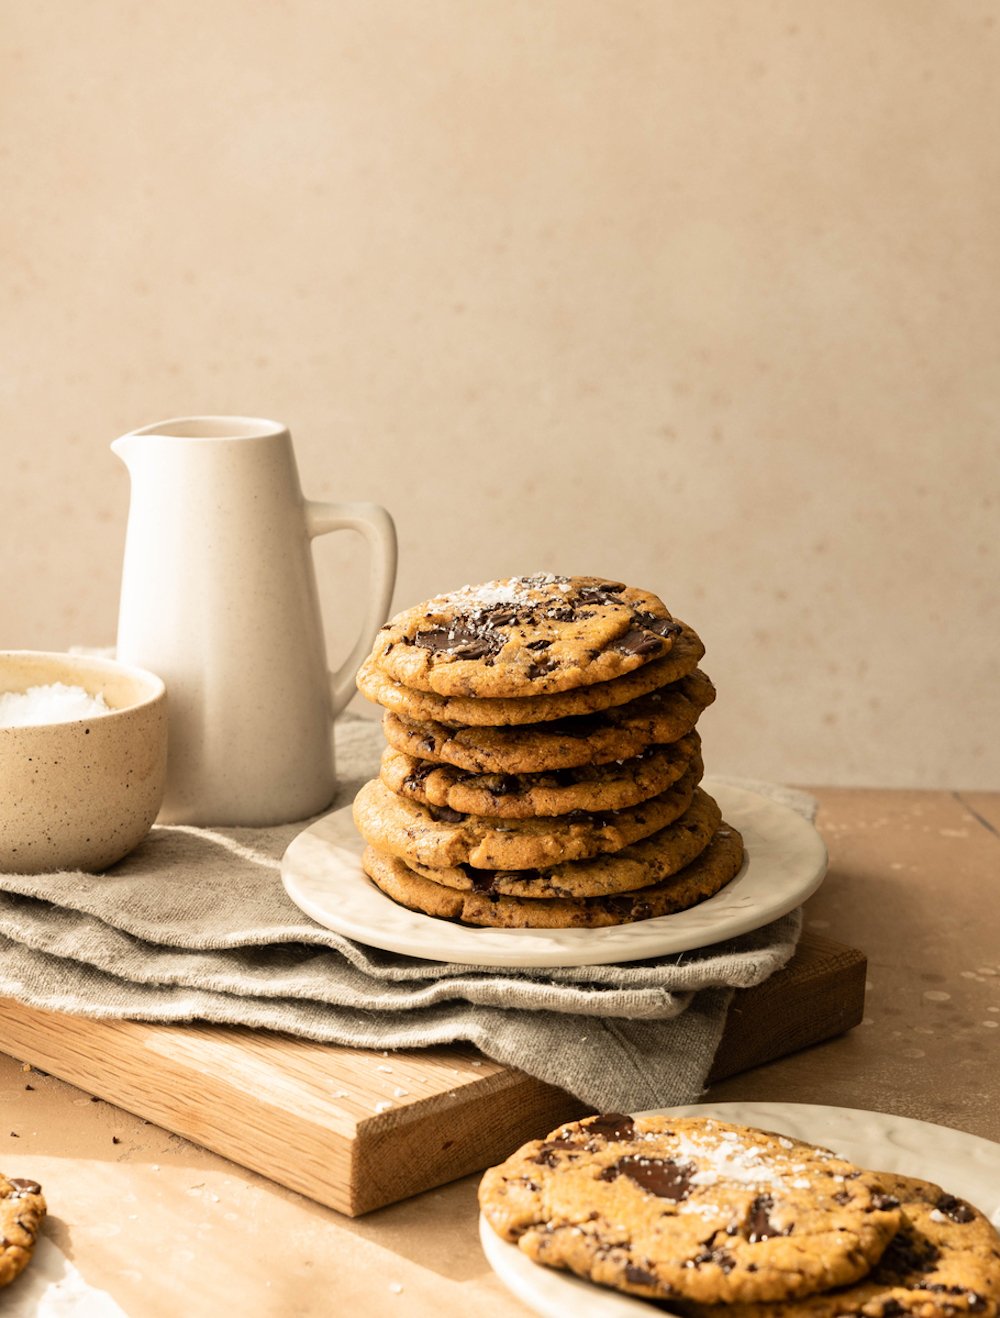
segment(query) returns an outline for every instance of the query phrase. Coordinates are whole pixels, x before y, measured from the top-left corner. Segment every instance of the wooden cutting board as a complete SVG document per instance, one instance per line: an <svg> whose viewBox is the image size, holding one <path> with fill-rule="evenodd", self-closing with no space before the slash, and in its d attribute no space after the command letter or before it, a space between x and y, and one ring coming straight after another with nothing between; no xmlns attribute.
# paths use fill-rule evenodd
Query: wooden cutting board
<svg viewBox="0 0 1000 1318"><path fill-rule="evenodd" d="M561 1090L482 1056L471 1046L459 1045L387 1054L320 1044L275 1033L228 1027L95 1020L28 1007L12 999L0 998L0 1049L345 1214L356 1216L478 1170L505 1158L516 1146L590 1110ZM762 985L736 993L709 1079L717 1081L847 1030L862 1019L866 962L862 952L807 932L790 964Z"/></svg>

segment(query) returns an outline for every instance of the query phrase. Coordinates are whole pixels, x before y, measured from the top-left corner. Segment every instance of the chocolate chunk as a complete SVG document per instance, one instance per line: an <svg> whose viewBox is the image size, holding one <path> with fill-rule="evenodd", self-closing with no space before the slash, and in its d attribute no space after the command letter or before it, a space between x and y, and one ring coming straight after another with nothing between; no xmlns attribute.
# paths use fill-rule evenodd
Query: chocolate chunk
<svg viewBox="0 0 1000 1318"><path fill-rule="evenodd" d="M752 1201L744 1227L744 1233L748 1241L752 1243L789 1233L781 1230L771 1222L768 1215L773 1206L773 1198L769 1195L759 1195Z"/></svg>
<svg viewBox="0 0 1000 1318"><path fill-rule="evenodd" d="M610 1140L624 1140L632 1138L634 1131L634 1122L631 1116L619 1113L600 1114L586 1123L586 1129L588 1137L595 1134L601 1135Z"/></svg>
<svg viewBox="0 0 1000 1318"><path fill-rule="evenodd" d="M682 630L679 624L669 618L663 618L647 613L638 613L633 617L636 625L646 631L654 633L664 638L678 636Z"/></svg>
<svg viewBox="0 0 1000 1318"><path fill-rule="evenodd" d="M422 785L425 781L439 766L431 762L425 762L419 764L407 774L402 783L403 790L414 789Z"/></svg>
<svg viewBox="0 0 1000 1318"><path fill-rule="evenodd" d="M967 1223L973 1220L975 1215L969 1205L962 1200L954 1196L945 1194L938 1202L936 1206L938 1210L954 1222L960 1224Z"/></svg>
<svg viewBox="0 0 1000 1318"><path fill-rule="evenodd" d="M875 1210L884 1211L894 1209L900 1207L900 1202L895 1196L880 1192L875 1192L872 1196L872 1206Z"/></svg>
<svg viewBox="0 0 1000 1318"><path fill-rule="evenodd" d="M703 1250L692 1258L692 1263L696 1266L703 1266L710 1263L719 1267L723 1273L727 1274L732 1271L736 1264L735 1258L724 1250L716 1248Z"/></svg>
<svg viewBox="0 0 1000 1318"><path fill-rule="evenodd" d="M557 665L556 661L552 659L542 659L544 660L533 661L528 665L527 672L528 679L534 680L553 670Z"/></svg>
<svg viewBox="0 0 1000 1318"><path fill-rule="evenodd" d="M556 1165L559 1160L558 1155L560 1151L580 1149L581 1145L571 1138L565 1137L558 1138L544 1142L532 1162L551 1167Z"/></svg>
<svg viewBox="0 0 1000 1318"><path fill-rule="evenodd" d="M653 1273L646 1269L633 1264L627 1264L625 1270L625 1280L630 1284L651 1287L661 1287L658 1279Z"/></svg>
<svg viewBox="0 0 1000 1318"><path fill-rule="evenodd" d="M424 807L435 821L449 823L460 823L467 817L463 814L445 806L426 805Z"/></svg>
<svg viewBox="0 0 1000 1318"><path fill-rule="evenodd" d="M29 1193L36 1194L41 1192L41 1185L32 1180L21 1178L8 1178L11 1186L20 1193L11 1197L15 1198L20 1197L20 1195Z"/></svg>
<svg viewBox="0 0 1000 1318"><path fill-rule="evenodd" d="M551 640L540 638L540 639L526 643L525 648L529 650L536 651L549 648L552 643Z"/></svg>
<svg viewBox="0 0 1000 1318"><path fill-rule="evenodd" d="M929 1271L937 1264L940 1258L940 1252L932 1242L923 1236L915 1236L911 1231L905 1230L897 1233L890 1242L880 1261L880 1270L900 1278Z"/></svg>
<svg viewBox="0 0 1000 1318"><path fill-rule="evenodd" d="M495 798L518 794L520 790L520 785L515 775L501 774L486 784L488 793Z"/></svg>
<svg viewBox="0 0 1000 1318"><path fill-rule="evenodd" d="M416 644L435 653L449 654L458 659L478 659L495 654L504 644L506 639L502 633L491 631L479 631L475 627L456 621L449 627L435 627L416 633L413 639Z"/></svg>
<svg viewBox="0 0 1000 1318"><path fill-rule="evenodd" d="M626 655L642 656L660 652L663 648L664 642L660 637L643 630L632 629L616 641L614 648Z"/></svg>
<svg viewBox="0 0 1000 1318"><path fill-rule="evenodd" d="M658 1197L678 1201L687 1197L691 1184L691 1177L695 1170L692 1164L679 1164L671 1160L628 1155L604 1170L601 1175L602 1180L613 1181L623 1174L645 1191Z"/></svg>

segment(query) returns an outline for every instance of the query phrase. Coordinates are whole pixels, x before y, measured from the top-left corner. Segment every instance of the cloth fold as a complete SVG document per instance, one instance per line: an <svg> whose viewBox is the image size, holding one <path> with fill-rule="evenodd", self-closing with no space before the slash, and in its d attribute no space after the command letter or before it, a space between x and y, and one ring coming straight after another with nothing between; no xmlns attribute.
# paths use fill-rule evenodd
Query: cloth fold
<svg viewBox="0 0 1000 1318"><path fill-rule="evenodd" d="M628 1109L691 1102L704 1087L734 990L760 983L791 959L800 930L801 914L795 911L763 928L705 949L620 965L515 970L431 962L366 947L314 923L290 901L280 882L280 859L305 822L265 829L156 826L136 851L105 874L0 875L0 993L43 1008L100 1017L172 1022L205 1021L282 1031L320 1041L379 1050L423 1047L467 1040L485 1054L563 1088L594 1107ZM363 781L374 774L383 742L380 727L367 719L343 719L336 730L340 785L333 809L348 803ZM811 819L816 803L804 793L733 779L779 799Z"/></svg>

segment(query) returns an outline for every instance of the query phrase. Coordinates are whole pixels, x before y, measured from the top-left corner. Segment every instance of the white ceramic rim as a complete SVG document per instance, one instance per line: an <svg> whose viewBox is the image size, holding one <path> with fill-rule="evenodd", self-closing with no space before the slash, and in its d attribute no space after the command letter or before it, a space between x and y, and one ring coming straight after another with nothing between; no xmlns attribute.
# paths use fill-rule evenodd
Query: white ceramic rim
<svg viewBox="0 0 1000 1318"><path fill-rule="evenodd" d="M828 860L825 844L811 823L790 807L754 791L706 778L703 785L719 802L725 819L743 833L747 856L742 871L716 895L687 910L634 923L594 929L495 929L474 927L408 910L380 892L361 870L360 857L364 845L351 820L350 807L343 807L313 822L292 841L282 858L281 871L286 892L295 904L318 923L360 943L418 958L480 966L536 968L625 962L705 947L760 927L800 905L822 883Z"/></svg>
<svg viewBox="0 0 1000 1318"><path fill-rule="evenodd" d="M735 1102L679 1107L655 1110L675 1116L716 1116L722 1120L768 1129L827 1147L872 1170L895 1172L938 1183L946 1190L966 1198L1000 1227L1000 1144L950 1128L892 1114L840 1107L787 1103ZM650 1304L534 1262L515 1245L500 1239L481 1215L479 1225L481 1245L489 1263L508 1290L540 1318L649 1318Z"/></svg>
<svg viewBox="0 0 1000 1318"><path fill-rule="evenodd" d="M206 414L168 418L128 432L120 438L142 437L150 439L212 441L233 441L271 438L287 433L288 428L285 424L268 418L223 414Z"/></svg>

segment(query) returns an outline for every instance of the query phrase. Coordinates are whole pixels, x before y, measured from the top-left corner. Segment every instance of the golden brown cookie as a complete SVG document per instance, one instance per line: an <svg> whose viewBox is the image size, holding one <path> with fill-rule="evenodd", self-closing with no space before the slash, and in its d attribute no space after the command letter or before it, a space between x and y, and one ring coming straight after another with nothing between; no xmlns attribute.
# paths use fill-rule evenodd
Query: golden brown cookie
<svg viewBox="0 0 1000 1318"><path fill-rule="evenodd" d="M420 804L392 793L379 778L368 782L359 790L354 803L354 822L366 842L408 861L435 867L469 865L478 868L506 868L520 870L615 852L666 827L687 810L702 772L700 756L681 778L657 797L621 811L577 812L571 815L520 820L501 820Z"/></svg>
<svg viewBox="0 0 1000 1318"><path fill-rule="evenodd" d="M640 890L622 891L614 895L583 898L508 897L489 890L459 889L445 886L408 867L403 860L367 847L361 865L379 888L399 904L432 916L484 927L569 929L609 927L683 911L714 895L737 875L743 862L742 839L734 828L721 826L701 853L685 867ZM581 868L604 865L609 858L574 863ZM470 871L484 876L488 886L490 871ZM570 865L564 867L564 878L568 883Z"/></svg>
<svg viewBox="0 0 1000 1318"><path fill-rule="evenodd" d="M482 1177L479 1205L491 1227L537 1262L576 1273L599 1284L651 1299L705 1303L774 1302L853 1282L874 1266L901 1223L899 1203L885 1192L881 1178L812 1145L710 1118L611 1115L565 1124L544 1140L532 1141Z"/></svg>
<svg viewBox="0 0 1000 1318"><path fill-rule="evenodd" d="M547 866L528 868L479 868L469 865L431 866L414 859L405 859L409 868L433 882L461 890L473 889L483 895L536 899L561 898L580 899L633 891L649 886L689 865L708 845L722 821L717 801L699 788L684 813L649 837L611 853L573 860L557 860Z"/></svg>
<svg viewBox="0 0 1000 1318"><path fill-rule="evenodd" d="M522 697L563 691L616 678L666 654L680 630L657 595L602 578L537 574L460 588L399 613L380 630L372 651L372 662L382 673L406 686L449 696Z"/></svg>
<svg viewBox="0 0 1000 1318"><path fill-rule="evenodd" d="M31 1180L0 1175L0 1288L12 1282L29 1263L46 1210L46 1203L39 1184Z"/></svg>
<svg viewBox="0 0 1000 1318"><path fill-rule="evenodd" d="M715 689L710 679L699 668L687 676L626 704L596 713L520 727L453 727L433 722L422 723L387 711L382 724L386 739L394 748L421 759L448 763L474 773L531 773L607 763L636 756L651 745L673 743L693 730L703 710L715 700Z"/></svg>
<svg viewBox="0 0 1000 1318"><path fill-rule="evenodd" d="M654 797L678 780L686 771L701 742L696 731L672 744L649 747L638 756L598 766L590 766L532 774L474 774L447 764L419 759L387 746L381 758L380 777L390 791L429 806L446 807L460 812L504 819L519 819L565 815L576 810L595 811L623 809Z"/></svg>
<svg viewBox="0 0 1000 1318"><path fill-rule="evenodd" d="M899 1202L902 1215L901 1225L871 1272L852 1285L790 1301L769 1304L693 1305L683 1310L694 1318L847 1318L853 1314L863 1318L950 1318L965 1314L993 1318L1000 1312L1000 1235L979 1210L930 1182L883 1172L878 1176L886 1193Z"/></svg>
<svg viewBox="0 0 1000 1318"><path fill-rule="evenodd" d="M371 655L363 663L357 676L357 688L371 701L411 719L463 726L499 726L522 725L585 714L624 704L662 686L675 682L693 671L704 654L704 645L694 631L684 623L674 619L680 629L667 655L617 678L551 694L520 697L444 696L407 687L386 675Z"/></svg>

